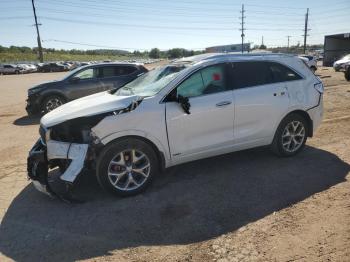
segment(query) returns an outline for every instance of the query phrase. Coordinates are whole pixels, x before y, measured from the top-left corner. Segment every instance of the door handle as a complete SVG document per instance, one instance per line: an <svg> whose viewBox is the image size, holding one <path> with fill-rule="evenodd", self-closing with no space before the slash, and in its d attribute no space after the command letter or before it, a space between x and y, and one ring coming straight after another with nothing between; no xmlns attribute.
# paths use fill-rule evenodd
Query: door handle
<svg viewBox="0 0 350 262"><path fill-rule="evenodd" d="M281 92L272 94L275 96L283 96L287 93L284 91Z"/></svg>
<svg viewBox="0 0 350 262"><path fill-rule="evenodd" d="M229 105L233 102L229 101L223 101L216 104L217 107L227 106L225 105Z"/></svg>

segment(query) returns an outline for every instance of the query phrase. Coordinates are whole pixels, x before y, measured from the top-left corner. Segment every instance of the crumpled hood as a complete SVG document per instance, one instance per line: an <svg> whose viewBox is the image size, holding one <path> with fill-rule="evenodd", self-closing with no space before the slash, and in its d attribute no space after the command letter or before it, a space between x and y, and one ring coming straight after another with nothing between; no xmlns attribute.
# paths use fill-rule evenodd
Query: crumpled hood
<svg viewBox="0 0 350 262"><path fill-rule="evenodd" d="M72 119L80 117L85 117L99 114L109 112L116 110L123 109L130 105L131 102L137 100L139 96L119 96L112 94L108 92L99 93L84 97L65 104L48 113L41 118L41 125L47 128Z"/></svg>

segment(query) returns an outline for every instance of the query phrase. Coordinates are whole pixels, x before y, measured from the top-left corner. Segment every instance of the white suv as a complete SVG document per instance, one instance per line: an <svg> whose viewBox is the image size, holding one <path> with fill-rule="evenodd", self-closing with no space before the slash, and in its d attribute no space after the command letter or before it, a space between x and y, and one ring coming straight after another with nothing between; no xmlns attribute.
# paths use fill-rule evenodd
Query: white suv
<svg viewBox="0 0 350 262"><path fill-rule="evenodd" d="M45 115L41 120L40 133L41 137L30 152L28 160L28 174L38 189L49 194L54 194L48 182L48 170L59 167L61 174L60 179L72 185L84 168L89 168L95 171L99 183L104 188L123 196L138 193L147 187L158 172L168 167L186 162L250 148L269 145L276 154L285 157L295 155L303 148L307 137L311 137L321 121L323 112L322 100L323 84L297 56L274 54L254 55L207 54L176 61L174 65L179 65L184 69L159 79L162 68L155 69L143 75L116 91L99 93L70 102Z"/></svg>

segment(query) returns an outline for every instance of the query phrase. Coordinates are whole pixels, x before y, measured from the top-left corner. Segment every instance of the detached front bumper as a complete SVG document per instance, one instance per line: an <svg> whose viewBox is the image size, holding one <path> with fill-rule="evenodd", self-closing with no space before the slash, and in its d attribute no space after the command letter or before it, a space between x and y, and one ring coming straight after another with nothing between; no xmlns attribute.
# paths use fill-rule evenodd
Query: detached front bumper
<svg viewBox="0 0 350 262"><path fill-rule="evenodd" d="M63 160L68 160L69 164L65 171L60 175L60 179L66 183L73 184L75 180L81 172L84 166L89 144L80 144L56 141L54 140L48 140L45 146L40 138L30 151L27 162L28 177L33 181L33 184L37 190L51 196L56 195L51 188L48 180L49 170L58 166L56 161Z"/></svg>

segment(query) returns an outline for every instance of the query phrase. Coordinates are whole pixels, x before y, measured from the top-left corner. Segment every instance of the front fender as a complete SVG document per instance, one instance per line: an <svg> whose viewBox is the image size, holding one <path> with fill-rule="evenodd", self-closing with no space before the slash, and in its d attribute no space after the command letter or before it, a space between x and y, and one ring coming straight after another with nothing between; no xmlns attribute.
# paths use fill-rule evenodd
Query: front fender
<svg viewBox="0 0 350 262"><path fill-rule="evenodd" d="M168 145L164 145L160 140L146 132L141 130L126 130L128 131L123 131L112 133L102 138L100 138L102 144L105 145L114 140L120 138L130 136L141 137L139 138L148 140L154 144L157 148L164 156L165 163L165 167L169 167L171 164L171 157L170 159L169 149ZM94 128L92 128L92 131L94 131Z"/></svg>

